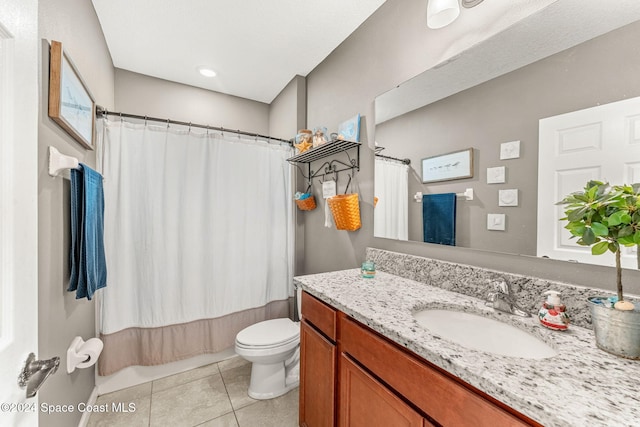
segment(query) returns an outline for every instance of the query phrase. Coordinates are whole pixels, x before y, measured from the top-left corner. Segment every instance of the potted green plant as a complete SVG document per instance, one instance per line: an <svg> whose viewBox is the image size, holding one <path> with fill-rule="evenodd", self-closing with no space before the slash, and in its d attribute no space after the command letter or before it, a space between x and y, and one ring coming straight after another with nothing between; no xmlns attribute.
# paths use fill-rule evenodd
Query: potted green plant
<svg viewBox="0 0 640 427"><path fill-rule="evenodd" d="M559 204L563 204L566 217L561 219L569 222L565 227L573 236L578 238L577 243L584 246L590 246L593 255L600 255L609 251L615 253L616 273L617 301L614 306L608 297L597 297L589 298L596 342L599 348L617 355L634 359L640 359L640 311L634 309L634 304L624 299L622 280L621 251L622 246L637 246L640 242L640 184L611 186L601 181L589 181L583 190L566 196Z"/></svg>

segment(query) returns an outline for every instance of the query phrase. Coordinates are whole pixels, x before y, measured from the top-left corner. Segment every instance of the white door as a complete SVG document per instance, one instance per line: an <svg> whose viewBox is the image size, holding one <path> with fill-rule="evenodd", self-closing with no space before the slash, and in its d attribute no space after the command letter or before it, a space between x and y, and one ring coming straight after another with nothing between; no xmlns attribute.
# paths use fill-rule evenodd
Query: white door
<svg viewBox="0 0 640 427"><path fill-rule="evenodd" d="M630 184L640 182L640 97L616 102L543 119L539 123L539 138L537 255L564 260L571 260L593 264L615 266L614 254L608 253L593 257L590 247L579 246L564 227L567 222L558 220L564 217L563 205L554 205L568 194L583 189L588 180L598 180L615 184ZM626 268L636 268L635 248L625 248L622 253L622 265Z"/></svg>
<svg viewBox="0 0 640 427"><path fill-rule="evenodd" d="M38 426L37 398L26 399L26 390L19 388L17 379L30 351L37 355L37 152L38 82L37 0L1 0L0 5L0 426Z"/></svg>

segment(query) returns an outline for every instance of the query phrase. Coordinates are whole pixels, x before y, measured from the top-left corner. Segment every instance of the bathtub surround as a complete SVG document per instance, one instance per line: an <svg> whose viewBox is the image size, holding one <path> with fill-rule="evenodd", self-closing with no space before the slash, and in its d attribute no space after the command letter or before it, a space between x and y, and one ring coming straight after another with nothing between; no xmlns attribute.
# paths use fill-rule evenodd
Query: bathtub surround
<svg viewBox="0 0 640 427"><path fill-rule="evenodd" d="M112 116L98 120L103 128L97 143L98 162L105 178L105 241L110 283L100 297L101 317L100 331L105 347L99 362L99 375L108 375L133 364L154 365L220 351L233 345L235 334L249 324L275 317L287 317L292 286L292 231L291 170L285 160L292 155L289 144L279 144L183 126L129 121Z"/></svg>
<svg viewBox="0 0 640 427"><path fill-rule="evenodd" d="M519 306L533 315L537 312L545 298L543 294L549 290L555 290L560 292L572 325L592 329L590 313L587 298L602 295L614 295L611 291L582 287L571 284L477 267L373 248L366 248L366 258L375 262L378 270L433 286L485 300L488 292L492 289L492 283L503 279L509 284Z"/></svg>

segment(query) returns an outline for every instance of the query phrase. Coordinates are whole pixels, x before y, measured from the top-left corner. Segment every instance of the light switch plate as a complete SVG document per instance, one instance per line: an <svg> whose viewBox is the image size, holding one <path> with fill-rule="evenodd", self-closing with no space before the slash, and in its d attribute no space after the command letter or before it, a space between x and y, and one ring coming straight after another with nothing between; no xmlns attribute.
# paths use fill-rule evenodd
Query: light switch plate
<svg viewBox="0 0 640 427"><path fill-rule="evenodd" d="M506 172L505 174L506 168L503 166L499 167L487 168L487 184L505 183L506 177Z"/></svg>
<svg viewBox="0 0 640 427"><path fill-rule="evenodd" d="M499 191L499 195L498 199L499 203L499 206L518 206L518 189L504 189Z"/></svg>
<svg viewBox="0 0 640 427"><path fill-rule="evenodd" d="M520 141L512 141L510 142L506 142L501 144L500 149L500 159L502 160L520 158Z"/></svg>
<svg viewBox="0 0 640 427"><path fill-rule="evenodd" d="M506 220L505 218L505 214L487 214L487 229L490 230L505 231L505 224Z"/></svg>

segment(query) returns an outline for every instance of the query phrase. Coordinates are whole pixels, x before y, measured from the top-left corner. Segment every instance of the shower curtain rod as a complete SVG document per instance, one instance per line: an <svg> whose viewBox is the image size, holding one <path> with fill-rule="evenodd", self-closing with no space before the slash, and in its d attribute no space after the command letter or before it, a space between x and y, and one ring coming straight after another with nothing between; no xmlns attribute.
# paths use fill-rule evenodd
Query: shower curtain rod
<svg viewBox="0 0 640 427"><path fill-rule="evenodd" d="M407 158L403 159L398 158L384 155L375 153L377 154L374 156L383 158L397 161L403 163L407 165L410 165L411 161Z"/></svg>
<svg viewBox="0 0 640 427"><path fill-rule="evenodd" d="M165 123L168 125L173 124L199 128L216 131L225 132L265 139L272 141L277 141L292 144L292 140L288 140L255 133L248 132L240 130L229 129L222 127L217 127L206 125L197 124L189 122L158 118L133 114L110 111L96 104L96 117L111 115L112 116L118 116L122 118L127 118L140 119L145 121L152 121Z"/></svg>

